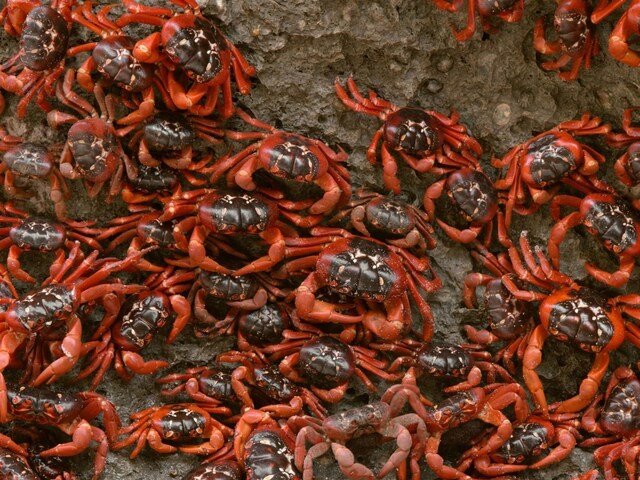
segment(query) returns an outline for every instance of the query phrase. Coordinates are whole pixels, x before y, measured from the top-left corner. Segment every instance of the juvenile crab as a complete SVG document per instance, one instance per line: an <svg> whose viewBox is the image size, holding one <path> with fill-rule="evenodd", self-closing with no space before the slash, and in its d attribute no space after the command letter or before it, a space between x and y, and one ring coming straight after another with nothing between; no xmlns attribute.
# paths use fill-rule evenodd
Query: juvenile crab
<svg viewBox="0 0 640 480"><path fill-rule="evenodd" d="M211 455L224 447L233 430L212 417L209 412L209 406L194 404L172 404L159 407L152 407L130 415L132 423L120 431L119 436L128 435L127 438L112 445L112 450L119 450L136 442L136 446L130 454L131 459L135 459L147 443L157 453L171 453L179 451L185 453L200 455Z"/></svg>
<svg viewBox="0 0 640 480"><path fill-rule="evenodd" d="M313 480L313 461L331 449L336 460L343 474L351 479L370 478L381 478L401 466L411 454L412 471L418 470L417 461L422 452L427 436L427 432L424 421L414 413L399 415L399 410L382 401L369 404L340 412L321 420L311 417L294 417L289 420L289 424L299 428L296 438L295 463L299 470L303 472L303 480ZM347 441L377 432L384 438L391 438L395 440L397 448L376 475L370 468L360 463L356 463L354 455L346 445ZM415 441L409 430L416 428ZM307 449L307 442L311 442L314 446ZM407 478L402 475L397 478Z"/></svg>
<svg viewBox="0 0 640 480"><path fill-rule="evenodd" d="M267 132L238 132L225 130L225 135L235 140L259 140L238 153L218 162L209 181L214 182L226 174L228 186L236 186L249 191L257 191L270 197L276 202L288 219L302 227L308 227L317 224L321 218L320 214L325 214L346 203L351 195L350 174L342 164L347 160L347 154L341 149L337 153L323 142L296 134L282 131L252 117L238 108L236 114L248 124ZM307 199L298 201L289 200L284 193L274 188L258 186L253 175L261 169L277 178L300 185L315 185L323 191L323 196L318 200ZM311 218L294 212L308 208Z"/></svg>
<svg viewBox="0 0 640 480"><path fill-rule="evenodd" d="M273 276L285 278L294 272L311 268L311 272L296 290L295 301L298 317L313 323L331 323L352 324L361 323L368 330L384 340L396 340L412 327L410 298L414 300L423 321L422 336L426 342L433 336L433 319L430 307L419 290L418 285L428 294L437 291L441 286L441 279L434 273L427 257L417 258L403 249L368 238L358 237L339 231L339 235L327 235L325 229L311 230L313 238L285 239L287 258L299 257L284 264ZM333 293L346 295L354 299L358 311L356 315L340 313L354 305L344 306L317 299L318 292L326 286Z"/></svg>
<svg viewBox="0 0 640 480"><path fill-rule="evenodd" d="M476 29L476 13L480 19L484 32L494 33L497 29L490 21L493 18L497 17L501 20L508 23L514 23L519 22L522 18L524 10L524 0L502 0L498 1L486 0L467 0L467 25L463 30L457 31L452 25L452 29L457 40L462 41L468 40L474 33ZM457 12L462 8L463 0L433 0L437 8L451 12Z"/></svg>
<svg viewBox="0 0 640 480"><path fill-rule="evenodd" d="M181 8L186 13L179 14L168 8L144 6L132 0L125 0L123 4L129 13L118 18L116 23L120 28L132 22L149 24L162 27L161 32L155 32L136 43L132 54L140 61L146 63L161 63L164 67L159 73L173 103L178 109L187 110L200 116L208 116L215 110L220 90L222 90L223 102L219 109L221 118L229 118L234 112L231 87L232 71L240 94L249 94L251 88L250 77L255 76L255 70L232 43L226 39L218 28L201 14L199 6L195 0L169 0ZM180 75L185 73L190 84L187 88ZM204 99L204 104L199 103Z"/></svg>
<svg viewBox="0 0 640 480"><path fill-rule="evenodd" d="M51 111L47 114L47 120L50 126L55 128L64 123L72 123L60 159L60 171L65 178L83 180L89 197L95 197L106 183L109 183L109 196L115 196L120 192L123 173L126 171L127 178L134 178L138 175L136 166L125 153L120 144L113 126L115 115L115 99L111 94L106 95L100 85L96 84L93 92L100 109L100 116L91 104L72 91L75 74L74 70L68 69L62 82L58 82L56 89L56 96L60 102L76 111L84 118L79 119L74 115L55 110Z"/></svg>
<svg viewBox="0 0 640 480"><path fill-rule="evenodd" d="M34 283L35 279L21 268L20 259L22 252L29 251L49 252L54 251L57 258L61 258L74 247L76 240L84 243L95 250L103 250L96 238L100 233L100 229L94 228L96 222L90 221L79 222L67 220L56 222L45 217L33 216L17 208L11 203L5 203L0 206L0 223L11 225L0 227L0 251L9 248L6 264L9 271L17 280Z"/></svg>
<svg viewBox="0 0 640 480"><path fill-rule="evenodd" d="M550 209L551 215L556 222L550 233L548 247L549 254L554 268L558 269L560 261L560 246L569 230L582 224L590 234L596 236L606 249L614 253L619 258L619 267L616 272L610 273L600 269L589 262L585 262L585 270L595 279L613 287L623 287L629 279L635 266L635 260L640 254L640 214L624 199L616 195L599 193L593 193L581 198L564 195L556 196L551 203ZM577 210L560 219L560 206L567 206Z"/></svg>
<svg viewBox="0 0 640 480"><path fill-rule="evenodd" d="M372 237L398 247L424 254L426 250L435 248L436 244L435 234L429 216L423 211L410 204L398 199L383 196L377 193L359 190L355 193L355 198L348 203L344 208L329 221L329 225L343 226L347 218L345 228L355 230L365 237Z"/></svg>
<svg viewBox="0 0 640 480"><path fill-rule="evenodd" d="M455 111L448 117L438 112L410 107L401 108L381 98L373 91L369 92L368 98L363 97L351 76L347 81L348 92L335 80L335 89L339 98L349 109L377 117L385 123L375 134L368 149L367 158L372 165L376 165L379 152L383 167L383 179L385 187L396 194L400 193L401 188L399 180L396 175L397 163L392 153L397 153L411 168L420 173L429 172L438 173L438 167L458 167L461 160L465 165L478 163L476 156L482 155L482 148L476 140L467 134L467 129L458 123L459 115Z"/></svg>
<svg viewBox="0 0 640 480"><path fill-rule="evenodd" d="M579 120L563 122L550 130L542 133L528 141L513 147L502 159L492 158L492 165L497 168L509 167L503 179L497 180L494 184L498 191L508 190L505 208L505 221L506 229L510 226L513 212L523 215L533 214L544 204L549 202L558 191L561 183L586 194L590 193L594 190L613 193L612 188L596 178L595 174L605 161L604 156L592 148L576 140L575 136L608 134L611 130L610 124L602 124L601 119L586 113Z"/></svg>
<svg viewBox="0 0 640 480"><path fill-rule="evenodd" d="M540 17L536 22L534 30L534 47L537 52L546 55L561 54L557 60L542 63L541 67L545 70L558 70L558 76L563 80L568 81L577 80L580 68L584 64L584 69L589 69L591 65L591 58L598 54L599 50L598 39L594 26L589 19L591 12L590 4L585 0L555 0L558 5L554 14L554 27L557 39L549 42L545 37L545 17ZM560 70L568 64L572 64L570 70L562 71Z"/></svg>

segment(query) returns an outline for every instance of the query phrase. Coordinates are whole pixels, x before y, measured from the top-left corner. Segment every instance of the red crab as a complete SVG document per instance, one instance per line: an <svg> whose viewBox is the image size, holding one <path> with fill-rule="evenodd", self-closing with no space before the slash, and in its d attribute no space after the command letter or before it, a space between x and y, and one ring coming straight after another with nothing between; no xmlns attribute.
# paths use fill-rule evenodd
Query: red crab
<svg viewBox="0 0 640 480"><path fill-rule="evenodd" d="M518 383L496 383L482 387L471 388L448 397L434 406L424 406L421 393L416 383L416 377L411 367L400 384L390 387L380 400L400 410L408 400L411 407L420 419L425 423L428 434L424 451L427 464L439 478L472 480L459 469L445 465L439 450L441 439L444 433L472 420L477 419L498 427L482 446L477 446L466 453L471 458L480 457L496 450L509 439L512 433L512 422L500 411L513 405L517 422L522 422L528 417L529 411L524 390Z"/></svg>
<svg viewBox="0 0 640 480"><path fill-rule="evenodd" d="M610 35L608 47L610 54L619 61L633 67L640 67L640 53L633 42L634 37L640 35L640 0L632 0L630 4L618 21Z"/></svg>
<svg viewBox="0 0 640 480"><path fill-rule="evenodd" d="M560 462L572 452L578 440L582 438L578 430L580 423L577 419L580 414L560 414L547 419L533 415L528 417L525 422L515 425L511 435L497 451L472 459L465 458L459 468L464 471L473 463L474 468L482 475L492 477L520 472L529 469L539 469ZM485 443L486 437L480 440Z"/></svg>
<svg viewBox="0 0 640 480"><path fill-rule="evenodd" d="M469 40L476 30L476 11L482 25L483 31L493 33L498 29L490 23L491 19L497 17L504 22L513 23L519 22L522 18L524 11L524 0L501 0L497 1L489 0L467 0L467 25L463 30L458 31L452 26L455 37L459 41ZM457 12L462 8L463 0L434 0L435 7L452 12Z"/></svg>
<svg viewBox="0 0 640 480"><path fill-rule="evenodd" d="M274 199L288 219L303 227L313 226L321 220L320 214L325 214L346 203L351 195L350 175L342 164L347 160L347 154L341 149L338 153L319 140L311 139L298 134L281 131L263 122L251 117L238 108L236 114L248 124L267 131L265 132L238 132L225 130L226 136L235 140L259 139L256 142L238 153L218 162L209 181L214 182L226 174L229 186L236 186L249 191L256 190ZM325 193L319 200L290 201L284 193L274 188L258 186L254 179L254 173L263 170L279 179L301 185L315 185ZM311 219L293 212L308 209Z"/></svg>
<svg viewBox="0 0 640 480"><path fill-rule="evenodd" d="M294 462L294 451L295 437L288 425L279 425L275 419L278 415L274 411L269 412L253 409L246 409L235 426L233 446L236 460L244 469L246 474L246 480L258 480L266 478L279 478L289 480L300 480L300 475Z"/></svg>
<svg viewBox="0 0 640 480"><path fill-rule="evenodd" d="M342 226L348 218L345 228L359 232L362 236L375 238L397 247L415 251L420 254L424 254L426 250L435 248L436 244L435 234L429 216L423 211L410 204L399 199L383 196L377 193L358 189L354 198L337 214L329 220L329 224Z"/></svg>
<svg viewBox="0 0 640 480"><path fill-rule="evenodd" d="M627 147L626 152L615 161L614 170L618 179L630 188L640 184L640 127L633 126L633 113L640 110L640 107L631 107L624 110L622 117L622 122L623 132L612 132L607 135L607 142L614 148ZM633 205L638 209L640 203L637 199L632 201Z"/></svg>
<svg viewBox="0 0 640 480"><path fill-rule="evenodd" d="M350 479L373 478L382 478L392 471L401 467L411 454L412 472L420 471L417 462L422 453L427 437L425 422L415 413L398 415L400 410L384 402L376 402L340 412L321 420L310 417L292 417L288 423L299 428L296 439L295 462L299 470L303 472L303 480L313 480L313 461L331 449L336 460L343 474ZM395 440L397 448L381 468L377 474L373 473L370 468L356 461L354 455L346 445L347 441L377 432L384 438L391 438ZM409 429L416 429L416 439L414 439ZM398 479L406 479L406 475L399 474ZM307 442L311 442L313 446L308 449Z"/></svg>
<svg viewBox="0 0 640 480"><path fill-rule="evenodd" d="M17 137L5 137L0 147L0 151L5 151L0 166L0 181L4 186L4 190L9 197L27 197L31 195L25 190L15 185L21 181L31 182L35 180L48 179L50 183L50 198L53 203L57 218L61 220L65 220L66 212L64 201L70 194L64 178L59 169L57 161L47 148L37 144L25 142L16 144ZM5 143L7 138L11 140L9 144Z"/></svg>
<svg viewBox="0 0 640 480"><path fill-rule="evenodd" d="M613 372L605 393L597 397L582 417L582 427L586 431L600 436L588 439L580 443L580 447L601 446L594 451L594 457L597 464L604 469L605 480L613 480L619 478L614 466L615 462L621 461L629 480L637 479L640 453L638 445L640 441L640 382L632 369L627 367L619 367Z"/></svg>
<svg viewBox="0 0 640 480"><path fill-rule="evenodd" d="M83 180L89 197L95 197L105 184L109 183L109 196L118 195L121 189L122 176L125 171L128 178L137 177L137 167L125 153L120 144L113 127L116 100L111 94L105 95L103 88L97 83L94 89L94 94L100 108L100 116L91 104L72 91L75 73L72 69L68 69L62 82L57 82L56 95L60 102L79 113L82 118L56 110L48 112L47 119L50 126L56 128L63 123L72 123L60 159L60 171L64 177Z"/></svg>
<svg viewBox="0 0 640 480"><path fill-rule="evenodd" d="M245 407L254 408L254 400L251 395L249 388L253 391L257 390L261 395L257 395L256 398L263 397L261 410L267 412L273 412L280 417L289 417L301 412L303 405L307 405L314 414L323 419L326 415L326 410L316 395L310 390L295 384L274 365L269 364L263 356L253 351L248 352L228 351L217 356L216 361L220 363L242 363L242 365L234 369L231 375L231 385L237 397Z"/></svg>
<svg viewBox="0 0 640 480"><path fill-rule="evenodd" d="M201 406L197 404L173 404L162 406L152 407L133 414L129 417L134 421L127 427L122 429L118 435L128 435L127 438L112 445L113 450L119 450L136 442L136 446L130 454L131 459L135 459L147 443L157 453L169 453L180 452L199 455L210 455L222 449L233 432L230 428L221 423L210 415L208 405Z"/></svg>
<svg viewBox="0 0 640 480"><path fill-rule="evenodd" d="M154 74L154 66L137 60L133 55L135 40L124 34L118 26L106 17L109 11L117 5L113 4L102 7L96 15L92 10L92 1L86 1L83 5L73 10L71 15L75 23L82 25L101 37L101 41L74 46L68 50L67 55L74 56L84 52L90 52L89 56L78 69L77 76L78 84L88 92L94 92L95 84L91 77L93 71L97 70L102 74L104 81L100 83L115 84L128 92L139 93L142 99L137 109L125 117L118 119L117 123L126 125L132 123L141 121L153 114L155 105L153 88Z"/></svg>
<svg viewBox="0 0 640 480"><path fill-rule="evenodd" d="M278 345L269 346L262 349L263 354L269 355L272 362L282 358L279 367L281 372L292 381L301 384L309 384L312 391L322 400L329 403L337 403L344 397L351 379L355 374L371 391L377 391L377 387L371 382L365 371L373 374L387 381L394 382L400 377L396 374L391 374L386 371L387 362L376 358L376 352L368 348L357 346L351 346L332 336L286 331L284 337L288 340Z"/></svg>
<svg viewBox="0 0 640 480"><path fill-rule="evenodd" d="M378 117L384 124L375 134L368 149L367 158L371 164L376 165L379 151L383 167L383 179L385 187L396 194L400 193L401 188L399 180L396 175L397 164L392 152L396 153L412 168L418 172L447 173L453 169L479 164L476 156L482 155L482 148L476 140L467 134L467 129L458 123L459 116L455 111L448 117L438 112L410 107L401 108L381 98L371 90L367 99L359 91L352 77L347 79L348 94L336 78L335 87L338 97L351 110ZM444 172L440 171L438 167L445 168Z"/></svg>
<svg viewBox="0 0 640 480"><path fill-rule="evenodd" d="M258 194L243 192L228 192L202 189L187 192L167 203L158 221L163 222L180 218L173 230L178 249L188 253L192 266L214 272L239 276L268 270L285 258L285 239L290 236L297 237L296 231L279 220L279 209L275 203ZM210 245L212 250L224 252L240 259L247 259L247 255L235 248L234 243L241 248L247 248L247 241L251 242L254 249L256 240L267 247L266 254L233 271L214 260L206 247Z"/></svg>
<svg viewBox="0 0 640 480"><path fill-rule="evenodd" d="M561 79L566 81L577 80L580 68L584 64L584 69L589 69L591 65L591 60L599 51L598 39L594 27L589 18L591 11L589 2L585 0L556 0L557 6L554 16L554 27L557 39L552 41L545 40L545 17L540 17L536 22L534 30L534 47L536 51L545 55L561 54L557 60L542 63L541 67L546 70L556 70ZM561 69L571 63L571 69L563 72Z"/></svg>
<svg viewBox="0 0 640 480"><path fill-rule="evenodd" d="M576 140L575 135L599 135L608 133L611 129L610 124L602 124L601 119L585 113L580 120L563 122L552 129L536 136L530 140L514 147L501 159L493 158L492 163L495 168L509 167L504 178L495 182L495 188L499 190L508 190L505 213L505 224L509 229L513 211L521 215L528 215L536 212L543 204L548 203L557 192L562 183L586 194L595 191L612 192L612 188L599 180L594 176L600 166L606 159L594 149Z"/></svg>
<svg viewBox="0 0 640 480"><path fill-rule="evenodd" d="M255 70L232 43L224 37L218 28L201 14L199 6L195 0L169 0L174 4L182 8L185 13L179 14L168 8L144 6L132 0L125 0L123 4L129 13L119 18L115 23L120 27L133 22L150 24L162 27L162 31L153 33L144 39L138 41L133 51L135 58L146 63L161 63L165 68L161 70L160 74L173 103L178 108L202 116L210 115L215 110L220 89L222 90L223 102L219 110L222 118L230 117L234 110L231 88L232 70L240 94L247 95L251 88L250 77L255 76ZM188 76L189 87L185 87L181 74ZM199 103L204 99L204 104Z"/></svg>
<svg viewBox="0 0 640 480"><path fill-rule="evenodd" d="M313 229L310 233L319 235L310 238L286 239L286 258L302 256L285 264L272 276L285 278L295 272L312 270L296 291L295 302L299 318L314 323L332 323L351 324L362 323L364 328L385 340L396 340L412 327L411 308L409 298L413 299L423 320L422 338L429 341L433 334L433 319L430 308L417 286L429 294L441 288L441 281L434 272L427 257L417 258L404 250L369 238L353 236L337 229ZM353 305L335 304L317 299L318 291L327 286L329 291L353 298L358 311L356 315L346 314L339 311L350 309ZM332 231L339 235L331 235Z"/></svg>
<svg viewBox="0 0 640 480"><path fill-rule="evenodd" d="M23 97L17 107L18 118L24 118L27 106L35 95L39 107L45 111L52 110L46 100L46 96L54 96L54 83L63 72L72 23L71 10L76 0L54 0L49 7L36 0L9 0L0 14L0 20L6 15L8 20L4 29L11 34L20 34L20 50L0 67L0 88ZM4 99L0 103L4 107Z"/></svg>
<svg viewBox="0 0 640 480"><path fill-rule="evenodd" d="M60 444L38 454L42 457L61 456L74 456L85 450L95 441L98 445L94 467L93 480L97 479L104 469L109 446L116 439L120 425L120 420L113 404L105 398L93 392L81 392L73 394L56 392L42 388L32 388L13 386L7 386L3 384L0 395L8 400L8 419L20 420L37 425L39 428L52 426L71 436L71 442ZM88 423L103 413L104 431Z"/></svg>
<svg viewBox="0 0 640 480"><path fill-rule="evenodd" d="M613 287L623 287L629 279L635 266L635 260L640 254L640 214L621 197L610 194L594 193L581 198L564 195L559 195L552 200L550 208L551 215L557 223L553 227L549 236L548 251L554 268L559 269L560 257L559 247L569 230L583 224L592 235L597 237L606 249L614 253L619 259L619 267L617 271L612 273L601 270L589 262L585 262L585 270L595 279ZM567 206L577 210L560 219L560 206Z"/></svg>
<svg viewBox="0 0 640 480"><path fill-rule="evenodd" d="M502 282L515 298L529 302L540 301L538 309L540 322L530 335L523 359L523 376L536 404L546 416L549 410L542 384L536 370L542 360L542 349L547 338L552 335L560 341L572 343L582 350L595 353L595 358L587 377L582 381L578 395L553 405L551 409L558 413L572 413L580 411L588 405L595 395L609 364L609 354L620 346L626 339L634 345L640 347L640 329L632 323L623 319L623 313L637 319L638 314L636 305L640 302L640 295L626 295L610 298L597 291L578 285L569 277L553 269L549 261L538 247L533 254L525 233L520 236L520 251L515 247L509 248L509 258L518 277L526 284L537 287L541 292L519 287L507 274L502 277ZM521 254L527 265L522 265Z"/></svg>
<svg viewBox="0 0 640 480"><path fill-rule="evenodd" d="M98 300L105 309L105 322L110 315L116 315L119 307L118 295L140 291L144 286L132 284L127 285L108 279L111 274L133 265L139 256L132 256L120 261L105 259L95 262L99 252L95 251L82 261L79 241L66 258L61 258L52 269L53 274L36 289L29 293L18 298L5 300L6 310L0 313L0 321L6 322L6 327L0 334L0 423L7 420L7 397L1 391L4 384L4 378L1 372L9 365L16 350L32 337L49 332L64 332L60 345L60 356L38 374L33 382L35 386L54 381L74 367L85 350L82 340L82 324L77 314L78 309L83 305Z"/></svg>
<svg viewBox="0 0 640 480"><path fill-rule="evenodd" d="M22 252L29 251L49 252L54 251L57 258L62 257L75 246L74 240L81 241L95 250L103 250L96 238L100 233L100 229L94 228L96 222L90 221L77 222L68 220L61 222L56 222L41 216L31 216L27 213L17 208L11 203L0 204L0 223L5 223L11 226L0 227L0 250L9 249L6 265L10 273L18 280L32 283L36 280L21 268L20 259Z"/></svg>
<svg viewBox="0 0 640 480"><path fill-rule="evenodd" d="M471 341L481 345L489 345L503 340L509 343L494 354L494 361L502 361L511 373L515 373L515 367L512 360L514 356L521 360L528 342L529 337L534 327L534 309L530 303L516 298L504 285L502 278L504 274L516 284L520 283L513 267L507 258L503 255L497 258L487 250L476 245L479 252L472 252L472 256L481 262L492 272L494 276L474 272L467 275L464 281L464 299L466 307L474 310L477 306L477 287L484 286L484 305L488 318L489 330L478 330L469 324L463 326L467 336Z"/></svg>

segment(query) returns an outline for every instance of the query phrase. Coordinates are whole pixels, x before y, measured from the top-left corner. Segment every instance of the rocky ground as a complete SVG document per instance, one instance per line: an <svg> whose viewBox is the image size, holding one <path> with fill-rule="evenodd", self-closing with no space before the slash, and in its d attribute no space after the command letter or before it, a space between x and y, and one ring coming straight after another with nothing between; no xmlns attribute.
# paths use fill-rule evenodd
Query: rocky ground
<svg viewBox="0 0 640 480"><path fill-rule="evenodd" d="M504 25L493 35L477 32L467 43L457 43L449 26L463 27L467 13L450 14L436 9L430 0L213 0L201 2L207 15L217 20L227 37L236 44L258 71L252 94L238 100L257 117L278 127L342 146L350 155L349 163L354 185L381 190L381 168L369 166L364 154L379 121L347 110L335 96L333 82L337 76L344 81L351 73L362 90L370 88L397 105L412 105L442 112L458 111L463 122L486 149L484 159L505 154L509 149L560 122L575 118L586 110L618 126L623 109L638 102L640 79L637 72L612 60L605 52L597 56L590 71L583 71L576 82L567 83L538 67L540 59L533 49L532 32L536 17L554 12L553 2L527 1L525 16L521 23ZM485 325L483 311L469 311L462 305L461 288L464 276L475 267L466 249L438 233L438 247L429 254L445 286L429 299L436 319L436 339L461 340L462 324ZM550 400L573 396L593 357L549 339L540 373ZM159 455L146 450L132 463L125 452L110 453L104 479L181 478L199 459L181 455ZM162 402L152 378L137 377L127 385L110 373L98 391L112 399L124 419L128 414ZM168 346L159 341L144 353L146 358L167 358L178 370L211 360L215 353L231 345L229 341L195 342L188 328L174 345ZM562 270L587 283L582 265L587 258L612 271L615 263L590 236L578 229L563 244ZM13 134L54 144L64 137L48 130L44 116L32 107L26 122L12 118L15 102L11 102L2 120ZM88 201L78 187L68 209L79 218L108 219L125 213L121 204L106 205L102 199ZM590 453L576 449L567 460L540 473L527 472L519 478L564 479L593 467ZM353 444L359 460L375 469L385 461L392 448L390 443L380 447L374 437ZM515 221L514 233L526 228L533 243L545 244L551 221L545 209L535 216ZM431 179L417 175L407 167L399 167L405 199L418 200ZM445 437L442 453L450 460L460 451L459 444L482 426L473 424ZM328 455L317 461L316 479L340 478L335 462ZM375 399L355 382L341 408ZM637 352L625 348L613 355L613 366L637 360ZM46 209L46 189L27 204L31 211ZM604 47L617 16L598 28L598 36ZM90 460L73 459L81 478L90 478ZM606 178L621 187L611 174L615 154L603 147L609 161L604 169ZM424 381L424 387L437 398L441 383ZM3 52L15 51L15 41L2 38ZM638 280L635 276L624 291L637 292ZM487 171L496 174L487 163Z"/></svg>

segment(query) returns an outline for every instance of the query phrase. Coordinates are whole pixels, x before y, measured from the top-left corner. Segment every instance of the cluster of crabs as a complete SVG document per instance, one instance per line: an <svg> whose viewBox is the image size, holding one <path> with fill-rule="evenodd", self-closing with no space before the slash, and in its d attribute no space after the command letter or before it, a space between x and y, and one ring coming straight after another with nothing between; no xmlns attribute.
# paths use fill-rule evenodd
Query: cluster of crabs
<svg viewBox="0 0 640 480"><path fill-rule="evenodd" d="M533 32L533 44L535 51L549 59L539 64L544 70L557 71L560 79L567 81L577 80L581 66L589 70L592 59L600 52L600 41L597 28L608 16L616 15L615 24L607 39L609 52L612 57L623 64L633 67L640 67L640 53L636 41L640 33L640 0L556 0L556 8L552 15L550 12L536 20ZM476 23L479 18L484 33L496 33L498 24L502 22L514 23L520 21L524 14L525 0L466 0L467 18L466 26L459 30L452 24L453 34L458 41L465 41L471 38L476 30ZM458 12L462 10L465 2L461 0L433 0L434 5L439 9L451 12ZM549 36L547 30L552 23L554 33Z"/></svg>
<svg viewBox="0 0 640 480"><path fill-rule="evenodd" d="M371 91L362 94L352 77L334 82L337 97L348 110L380 119L366 155L372 165L382 164L383 193L352 188L348 153L317 139L277 129L235 106L233 93L249 95L255 70L192 0L171 0L166 7L146 6L133 0L103 6L73 0L9 0L0 14L5 33L18 38L19 50L0 66L0 90L20 96L16 115L23 118L32 102L45 113L49 127L67 132L63 145L41 145L0 130L0 172L5 200L0 205L0 249L8 251L0 272L0 476L11 478L76 479L64 459L95 447L93 478L101 477L110 451L129 448L132 460L143 450L200 455L204 462L183 479L314 479L315 460L330 452L347 479L418 478L427 469L446 479L503 478L563 461L578 446L590 449L606 478L637 478L640 459L640 381L632 367L609 368L609 355L621 347L640 348L640 295L610 294L630 281L640 249L640 201L630 201L601 178L605 158L599 147L621 149L613 170L623 187L640 185L640 130L631 107L624 112L619 132L590 114L561 123L490 160L493 172L485 172L484 149L457 116L415 107L399 107ZM448 344L431 341L439 326L430 306L443 284L429 257L439 237L464 245L477 264L460 287L460 304L486 312L486 330L460 324L469 343ZM549 336L594 355L591 368L574 396L549 403L538 371ZM95 391L112 368L124 383L139 375L153 375L165 402L132 414L124 427L116 405ZM188 334L205 343L224 336L235 346L188 370L170 373L167 359L145 357L145 348L158 336L168 344ZM586 262L585 283L562 272L559 249L574 228L594 236L619 264L615 272ZM66 206L72 181L81 182L88 196L123 202L129 215L99 221L70 218ZM348 446L351 440L371 435L394 444L393 453L377 467L359 462ZM511 226L515 217L534 217L547 208L555 222L545 249ZM476 419L486 425L455 458L443 454L442 437ZM399 169L410 169L432 180L418 205L403 200ZM49 188L53 217L35 216L18 206L42 182ZM367 404L348 409L340 404L349 389L360 382L369 392ZM511 21L521 14L522 3L497 12L480 1L478 10ZM129 29L142 23L152 29L146 38L130 38ZM29 270L25 256L46 264L47 277ZM426 389L424 379L441 381L441 391ZM575 472L576 479L596 479L599 472ZM597 10L610 12L623 2L601 3ZM66 391L71 383L84 386L74 394ZM92 37L85 43L69 44L78 37Z"/></svg>

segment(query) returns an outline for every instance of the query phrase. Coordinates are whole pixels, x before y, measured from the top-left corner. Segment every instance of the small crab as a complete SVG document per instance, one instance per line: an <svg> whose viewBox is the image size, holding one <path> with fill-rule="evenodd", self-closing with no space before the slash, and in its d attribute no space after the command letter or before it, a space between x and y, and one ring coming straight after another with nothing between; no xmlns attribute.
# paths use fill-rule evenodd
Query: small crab
<svg viewBox="0 0 640 480"><path fill-rule="evenodd" d="M466 167L469 163L478 164L477 156L482 155L482 148L476 140L467 134L467 129L458 123L459 115L453 111L450 117L438 112L410 107L401 108L381 98L371 90L367 99L359 91L352 77L347 79L348 94L336 78L335 89L340 100L351 110L378 117L384 124L375 134L368 149L367 158L371 164L376 165L379 152L382 161L383 169L383 179L385 187L396 194L400 193L401 187L397 174L397 163L392 153L396 153L414 170L421 173L431 171L436 174L440 166L450 167L458 165L461 160Z"/></svg>
<svg viewBox="0 0 640 480"><path fill-rule="evenodd" d="M463 30L458 31L452 26L455 37L459 41L469 40L476 30L476 10L482 24L483 31L493 33L498 29L490 23L490 19L496 17L505 22L512 23L519 22L522 18L524 11L524 0L467 0L467 25ZM451 12L457 12L462 8L463 0L433 0L437 8Z"/></svg>
<svg viewBox="0 0 640 480"><path fill-rule="evenodd" d="M588 0L556 0L557 6L554 16L554 26L557 39L552 41L545 39L545 17L538 18L534 30L534 47L537 52L546 55L561 54L557 60L542 63L541 67L545 70L558 70L558 75L562 80L569 81L576 80L581 66L588 70L591 65L591 60L599 51L598 39L594 27L589 18L591 11ZM560 70L570 63L572 68L566 72Z"/></svg>

